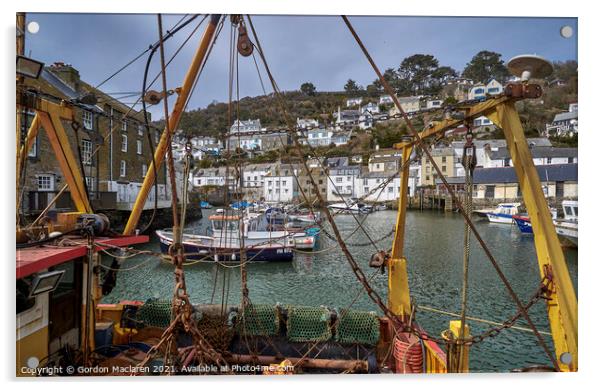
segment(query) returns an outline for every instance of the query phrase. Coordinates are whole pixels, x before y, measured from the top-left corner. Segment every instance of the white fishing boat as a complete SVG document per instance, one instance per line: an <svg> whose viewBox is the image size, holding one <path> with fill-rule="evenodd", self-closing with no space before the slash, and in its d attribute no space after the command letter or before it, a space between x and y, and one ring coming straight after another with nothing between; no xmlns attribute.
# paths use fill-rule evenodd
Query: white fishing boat
<svg viewBox="0 0 602 390"><path fill-rule="evenodd" d="M371 205L366 204L352 200L351 199L350 203L342 202L338 203L334 203L328 206L329 209L338 213L349 214L367 214L373 211L373 209Z"/></svg>
<svg viewBox="0 0 602 390"><path fill-rule="evenodd" d="M249 261L290 261L294 258L292 249L296 246L294 237L288 231L265 231L259 230L261 214L248 213L243 219L238 215L228 215L222 212L208 217L211 224L211 235L183 234L182 243L184 247L187 259L213 259L217 261L240 261L241 248L246 252L246 256ZM159 230L155 231L160 241L160 246L163 253L169 253L169 249L173 242L173 233L169 230Z"/></svg>
<svg viewBox="0 0 602 390"><path fill-rule="evenodd" d="M513 215L517 215L519 212L520 203L499 203L496 208L492 210L491 209L479 210L473 212L476 214L487 218L489 222L507 224L513 224Z"/></svg>
<svg viewBox="0 0 602 390"><path fill-rule="evenodd" d="M566 200L562 202L562 206L564 217L555 219L554 222L555 228L562 245L564 246L577 247L578 245L578 201L574 200Z"/></svg>

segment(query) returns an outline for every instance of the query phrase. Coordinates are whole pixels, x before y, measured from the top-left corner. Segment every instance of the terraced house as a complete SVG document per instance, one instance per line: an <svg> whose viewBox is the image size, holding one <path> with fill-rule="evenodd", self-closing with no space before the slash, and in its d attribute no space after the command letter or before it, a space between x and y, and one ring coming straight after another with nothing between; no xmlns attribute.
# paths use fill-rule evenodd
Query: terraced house
<svg viewBox="0 0 602 390"><path fill-rule="evenodd" d="M131 211L132 207L152 160L151 148L141 113L133 110L80 79L79 72L69 64L56 63L48 67L44 67L38 80L29 79L25 82L28 88L47 94L51 100L74 101L91 92L97 99L97 103L74 107L74 117L72 121L61 121L76 159L81 159L86 183L90 199L95 210ZM65 179L55 158L50 158L54 152L45 132L41 128L26 161L22 207L25 214L32 214L43 210L60 191L65 184ZM165 165L158 170L158 208L170 207L171 193L166 176ZM57 200L52 209L70 209L72 205L68 189ZM26 117L23 130L25 133L35 114L34 110L17 113ZM151 128L150 138L155 146L161 137L161 130ZM155 192L151 190L144 209L153 208Z"/></svg>

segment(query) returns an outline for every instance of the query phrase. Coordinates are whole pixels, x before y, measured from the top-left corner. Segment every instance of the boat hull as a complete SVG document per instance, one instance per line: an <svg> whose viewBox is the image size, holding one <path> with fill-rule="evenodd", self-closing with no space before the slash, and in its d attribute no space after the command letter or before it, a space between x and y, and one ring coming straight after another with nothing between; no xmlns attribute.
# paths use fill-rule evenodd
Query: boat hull
<svg viewBox="0 0 602 390"><path fill-rule="evenodd" d="M196 243L184 240L183 245L187 261L194 260L202 260L224 262L235 262L240 261L241 249L234 247L218 247L202 243ZM254 262L288 262L293 260L293 248L288 246L280 245L267 245L263 246L249 247L245 249L247 261ZM157 233L160 243L161 253L168 254L173 239L164 235ZM210 239L210 237L205 238Z"/></svg>
<svg viewBox="0 0 602 390"><path fill-rule="evenodd" d="M487 213L486 215L489 222L495 223L506 224L512 224L513 220L512 215L495 213Z"/></svg>
<svg viewBox="0 0 602 390"><path fill-rule="evenodd" d="M532 234L533 232L531 223L529 218L527 217L513 217L514 221L521 232L521 233L528 234Z"/></svg>

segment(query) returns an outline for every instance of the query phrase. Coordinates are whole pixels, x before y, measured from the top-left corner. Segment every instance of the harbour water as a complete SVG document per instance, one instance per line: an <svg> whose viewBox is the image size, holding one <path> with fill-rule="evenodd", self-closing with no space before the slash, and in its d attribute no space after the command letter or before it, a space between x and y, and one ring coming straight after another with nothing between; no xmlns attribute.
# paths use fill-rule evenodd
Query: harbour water
<svg viewBox="0 0 602 390"><path fill-rule="evenodd" d="M293 263L257 263L247 265L250 298L253 303L275 303L346 308L355 300L352 308L377 311L376 306L363 291L336 243L322 235L318 253L296 253ZM458 214L427 211L408 211L404 254L407 258L411 295L417 305L459 313L462 282L462 267L464 223ZM539 284L538 266L532 236L522 235L516 226L482 223L476 225L522 302L529 300ZM511 329L471 347L470 364L471 372L501 372L536 364L551 365L532 333ZM473 238L471 248L468 315L501 323L516 313L516 307L483 251ZM113 292L104 298L104 302L116 302L123 299L145 300L149 298L171 299L173 291L173 266L150 256L137 256L124 263ZM236 305L241 301L240 268L227 268L214 264L198 263L185 267L187 286L193 303L223 303ZM353 215L339 215L336 221L354 257L372 280L372 285L385 300L388 276L368 267L368 260L375 251L374 245L361 245L370 241L361 229L353 233L357 226ZM374 241L386 236L376 244L379 249L390 249L393 236L389 235L395 223L396 211L381 211L360 217L367 231ZM416 314L418 322L431 334L437 335L448 326L451 317L420 310ZM540 330L549 331L545 303L539 302L531 309L530 314ZM564 255L576 290L577 288L577 251L567 250ZM480 334L491 326L470 321L471 334ZM187 225L204 231L207 224L206 218ZM159 252L158 241L153 237L151 242L142 248ZM551 337L545 335L546 342L553 348ZM517 324L527 327L526 322L521 319Z"/></svg>

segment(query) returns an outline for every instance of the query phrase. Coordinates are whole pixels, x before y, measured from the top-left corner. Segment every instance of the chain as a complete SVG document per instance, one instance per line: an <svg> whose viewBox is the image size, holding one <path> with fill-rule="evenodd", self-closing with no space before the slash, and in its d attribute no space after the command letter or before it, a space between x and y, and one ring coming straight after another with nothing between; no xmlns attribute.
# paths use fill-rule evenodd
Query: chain
<svg viewBox="0 0 602 390"><path fill-rule="evenodd" d="M446 338L430 336L424 332L414 328L406 329L403 330L408 331L424 341L432 341L441 345L448 345L452 344L457 345L463 345L470 346L484 341L489 338L492 338L500 334L501 332L514 326L515 324L522 315L521 310L517 310L517 312L511 317L498 326L493 327L479 334L468 338L451 340ZM539 287L529 300L524 306L525 310L529 310L534 305L541 300L548 300L551 292L550 288L552 280L549 276L545 276L542 280Z"/></svg>

